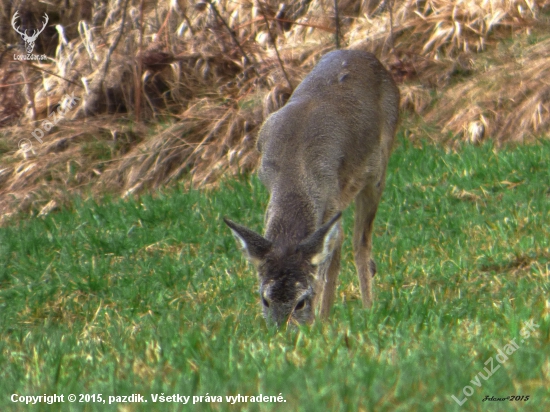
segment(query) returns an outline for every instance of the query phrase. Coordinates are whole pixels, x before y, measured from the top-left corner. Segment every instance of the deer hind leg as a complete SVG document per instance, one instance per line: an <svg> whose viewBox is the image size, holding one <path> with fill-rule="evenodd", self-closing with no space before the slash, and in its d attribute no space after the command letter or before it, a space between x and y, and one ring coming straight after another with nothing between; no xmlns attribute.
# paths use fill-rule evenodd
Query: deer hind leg
<svg viewBox="0 0 550 412"><path fill-rule="evenodd" d="M340 270L341 252L341 248L343 240L343 233L341 229L337 241L332 254L330 261L326 270L323 286L320 309L320 315L322 319L328 318L335 298L335 292L338 275Z"/></svg>
<svg viewBox="0 0 550 412"><path fill-rule="evenodd" d="M376 272L376 263L371 259L372 241L372 234L373 224L377 210L384 184L382 175L382 179L378 184L372 185L368 185L356 196L355 203L356 204L353 241L355 263L359 279L362 301L364 307L371 307L373 302L372 279Z"/></svg>

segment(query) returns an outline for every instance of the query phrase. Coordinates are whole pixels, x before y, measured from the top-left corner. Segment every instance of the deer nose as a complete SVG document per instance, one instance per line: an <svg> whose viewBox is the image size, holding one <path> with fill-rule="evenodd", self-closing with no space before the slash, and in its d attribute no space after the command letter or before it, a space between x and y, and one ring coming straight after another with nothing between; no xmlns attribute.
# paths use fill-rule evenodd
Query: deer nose
<svg viewBox="0 0 550 412"><path fill-rule="evenodd" d="M270 310L265 315L265 319L268 326L276 327L279 330L284 330L292 321L290 314L280 313L282 312Z"/></svg>
<svg viewBox="0 0 550 412"><path fill-rule="evenodd" d="M276 321L277 329L283 331L292 326L295 322L290 315L281 318Z"/></svg>

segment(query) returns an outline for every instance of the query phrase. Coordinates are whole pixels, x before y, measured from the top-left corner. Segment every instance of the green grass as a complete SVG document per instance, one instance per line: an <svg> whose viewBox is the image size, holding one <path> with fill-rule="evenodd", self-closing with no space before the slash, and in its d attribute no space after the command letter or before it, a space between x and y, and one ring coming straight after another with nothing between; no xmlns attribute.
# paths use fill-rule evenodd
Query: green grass
<svg viewBox="0 0 550 412"><path fill-rule="evenodd" d="M378 266L373 310L362 309L349 240L353 210L344 213L346 238L336 302L329 322L277 333L267 328L260 315L257 281L220 217L226 215L261 232L267 193L255 177L225 182L219 190L207 193L176 188L134 200L77 201L73 210L64 210L42 218L14 221L0 231L0 410L178 411L182 410L381 411L505 411L516 410L541 411L550 410L550 243L550 143L495 150L488 144L447 153L445 148L425 143L414 144L401 140L391 159L386 190L375 225L374 255ZM109 396L142 394L148 404L67 403L70 393ZM520 346L488 380L479 379L486 362L513 340ZM65 394L65 403L33 406L10 402L11 394L36 395ZM152 403L151 394L223 397L222 403ZM282 395L287 403L241 403L231 406L224 397L237 395ZM485 396L530 395L529 401L481 402ZM450 396L463 400L463 388L470 385L474 392L461 407ZM538 325L527 338L520 332L530 318ZM481 388L471 383L478 376Z"/></svg>

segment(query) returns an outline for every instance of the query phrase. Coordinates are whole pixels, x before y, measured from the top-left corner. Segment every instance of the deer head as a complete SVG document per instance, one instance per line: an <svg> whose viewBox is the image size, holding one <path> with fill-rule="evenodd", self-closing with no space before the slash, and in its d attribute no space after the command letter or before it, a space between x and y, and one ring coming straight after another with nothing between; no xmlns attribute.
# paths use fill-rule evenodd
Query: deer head
<svg viewBox="0 0 550 412"><path fill-rule="evenodd" d="M314 320L316 301L324 283L323 274L319 273L319 268L333 252L335 240L340 230L338 222L342 213L338 213L330 220L305 239L297 244L290 244L283 248L278 248L269 240L257 233L226 218L224 220L241 246L247 258L257 267L260 284L260 297L264 317L268 323L275 323L279 326L288 323L308 324Z"/></svg>
<svg viewBox="0 0 550 412"><path fill-rule="evenodd" d="M44 21L42 29L38 30L33 30L33 34L30 36L27 35L27 29L22 33L16 25L16 21L19 16L18 10L13 16L12 21L12 26L17 33L20 34L25 43L27 53L31 54L35 46L35 42L38 36L45 28L49 20L48 15L44 12L44 17L45 21Z"/></svg>

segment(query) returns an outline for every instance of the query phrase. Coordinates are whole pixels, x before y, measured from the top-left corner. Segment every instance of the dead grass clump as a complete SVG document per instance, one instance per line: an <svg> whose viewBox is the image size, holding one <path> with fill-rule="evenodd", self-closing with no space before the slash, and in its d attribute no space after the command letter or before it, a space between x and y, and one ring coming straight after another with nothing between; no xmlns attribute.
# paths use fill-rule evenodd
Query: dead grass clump
<svg viewBox="0 0 550 412"><path fill-rule="evenodd" d="M484 71L480 70L468 80L455 85L444 92L437 103L427 116L427 120L435 122L442 127L443 133L450 132L474 143L489 136L498 141L509 141L523 142L550 130L550 74L547 69L550 65L550 58L547 52L550 46L550 38L532 45L524 48L519 56L507 55L507 63L487 67ZM449 105L449 100L455 104Z"/></svg>
<svg viewBox="0 0 550 412"><path fill-rule="evenodd" d="M188 174L195 185L211 185L224 172L236 173L253 169L258 158L253 146L255 134L265 116L284 105L299 82L323 54L335 47L334 0L307 0L285 3L272 0L216 1L104 0L92 2L54 0L30 7L28 2L18 0L6 3L0 14L0 147L0 214L17 210L47 213L65 202L74 192L111 190L126 195L172 182ZM548 27L547 14L550 0L433 0L427 1L339 0L339 40L343 47L371 50L388 66L401 88L403 110L420 114L439 125L443 133L431 133L431 139L454 133L476 142L489 136L500 141L525 139L548 130L548 83L544 52L547 42L531 45L524 53L512 52L493 66L483 65L480 59L503 39L527 37L527 33L544 32ZM48 60L35 62L13 60L12 53L21 53L23 42L11 27L11 18L17 9L23 29L36 27L43 13L49 15L49 24L37 43L34 53L47 54ZM69 110L39 143L29 136L60 107L64 111L66 94L80 98L78 107ZM521 78L520 87L509 88L510 78Z"/></svg>
<svg viewBox="0 0 550 412"><path fill-rule="evenodd" d="M489 44L493 44L500 39L520 30L526 30L535 26L539 23L540 10L549 4L545 1L503 0L480 1L474 0L450 1L446 0L433 0L421 2L410 0L395 3L393 13L393 28L390 33L390 13L384 13L374 19L368 14L361 15L349 33L349 41L352 47L357 47L361 44L378 52L393 45L399 51L413 51L418 54L437 58L458 56L462 52L481 51ZM387 7L390 2L379 2Z"/></svg>
<svg viewBox="0 0 550 412"><path fill-rule="evenodd" d="M186 173L192 175L192 184L201 185L213 182L228 166L244 171L250 170L254 167L257 156L253 148L254 142L253 133L261 121L261 106L253 103L258 110L247 112L240 110L238 104L212 106L207 99L202 99L194 104L180 116L186 121L179 122L138 144L122 159L116 168L111 168L99 180L112 189L122 189L125 196L147 187L155 187L176 180Z"/></svg>

